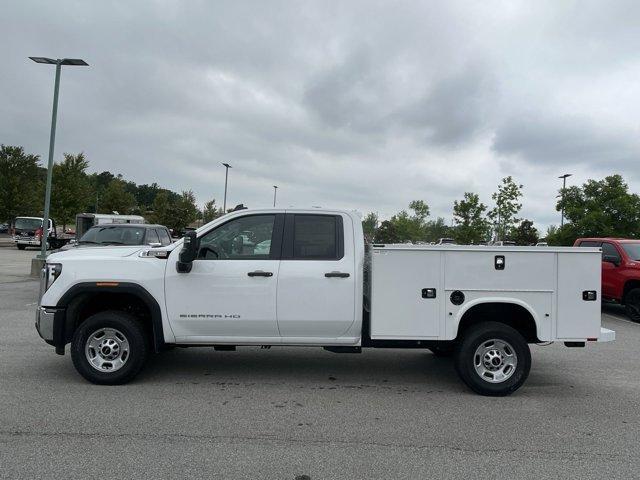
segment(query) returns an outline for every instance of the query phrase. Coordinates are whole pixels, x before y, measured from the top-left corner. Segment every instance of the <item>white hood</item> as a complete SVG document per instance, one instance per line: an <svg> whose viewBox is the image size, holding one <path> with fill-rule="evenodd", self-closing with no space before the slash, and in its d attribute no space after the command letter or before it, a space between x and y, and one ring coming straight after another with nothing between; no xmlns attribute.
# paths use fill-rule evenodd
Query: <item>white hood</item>
<svg viewBox="0 0 640 480"><path fill-rule="evenodd" d="M48 261L52 262L57 261L62 261L70 259L78 259L83 258L92 259L126 257L130 256L145 248L149 248L148 246L141 245L137 246L112 246L96 248L73 248L63 251L59 251L48 256Z"/></svg>

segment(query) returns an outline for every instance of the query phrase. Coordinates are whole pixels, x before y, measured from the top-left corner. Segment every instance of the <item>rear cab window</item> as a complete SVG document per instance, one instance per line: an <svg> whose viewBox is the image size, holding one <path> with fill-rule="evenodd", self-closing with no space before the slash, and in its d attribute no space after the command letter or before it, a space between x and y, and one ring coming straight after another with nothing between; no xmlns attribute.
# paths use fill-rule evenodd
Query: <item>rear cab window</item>
<svg viewBox="0 0 640 480"><path fill-rule="evenodd" d="M344 257L343 223L341 215L311 214L288 214L285 221L285 239L283 249L283 260L339 260Z"/></svg>

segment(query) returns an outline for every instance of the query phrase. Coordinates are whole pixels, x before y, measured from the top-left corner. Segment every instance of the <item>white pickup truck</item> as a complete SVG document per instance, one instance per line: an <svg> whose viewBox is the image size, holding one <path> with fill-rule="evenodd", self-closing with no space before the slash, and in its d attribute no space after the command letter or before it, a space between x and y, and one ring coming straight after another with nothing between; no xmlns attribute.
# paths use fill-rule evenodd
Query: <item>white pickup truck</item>
<svg viewBox="0 0 640 480"><path fill-rule="evenodd" d="M269 209L232 212L190 233L182 240L162 248L119 246L61 252L50 255L43 270L36 326L41 337L63 355L69 342L73 363L80 374L93 383L116 384L127 382L139 372L150 352L174 346L210 345L219 350L231 350L240 345L277 345L320 346L335 353L359 353L363 347L430 349L435 355L452 355L460 378L475 392L486 395L508 395L520 387L527 378L531 363L529 344L558 341L575 348L588 342L614 340L615 333L600 326L600 248L566 248L380 245L365 246L360 216L351 211L316 209Z"/></svg>

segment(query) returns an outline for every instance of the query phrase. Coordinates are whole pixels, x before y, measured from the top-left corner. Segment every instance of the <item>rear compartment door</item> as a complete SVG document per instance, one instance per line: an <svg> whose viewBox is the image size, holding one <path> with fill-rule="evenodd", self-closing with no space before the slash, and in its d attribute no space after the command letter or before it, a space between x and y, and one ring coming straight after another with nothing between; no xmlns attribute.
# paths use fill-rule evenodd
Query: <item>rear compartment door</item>
<svg viewBox="0 0 640 480"><path fill-rule="evenodd" d="M436 338L440 335L441 302L443 297L442 284L442 253L438 251L387 250L381 248L372 250L371 339L425 339Z"/></svg>

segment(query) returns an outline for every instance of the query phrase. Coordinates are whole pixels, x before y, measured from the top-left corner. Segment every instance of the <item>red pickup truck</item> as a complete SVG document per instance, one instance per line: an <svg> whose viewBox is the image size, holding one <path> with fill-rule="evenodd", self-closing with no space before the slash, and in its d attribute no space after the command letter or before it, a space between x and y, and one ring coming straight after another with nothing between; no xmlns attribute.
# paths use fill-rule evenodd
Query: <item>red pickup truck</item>
<svg viewBox="0 0 640 480"><path fill-rule="evenodd" d="M602 295L603 299L615 301L625 306L625 310L632 320L640 322L640 240L636 240L616 238L580 238L575 241L574 246L583 247L601 247L603 255L602 268Z"/></svg>

